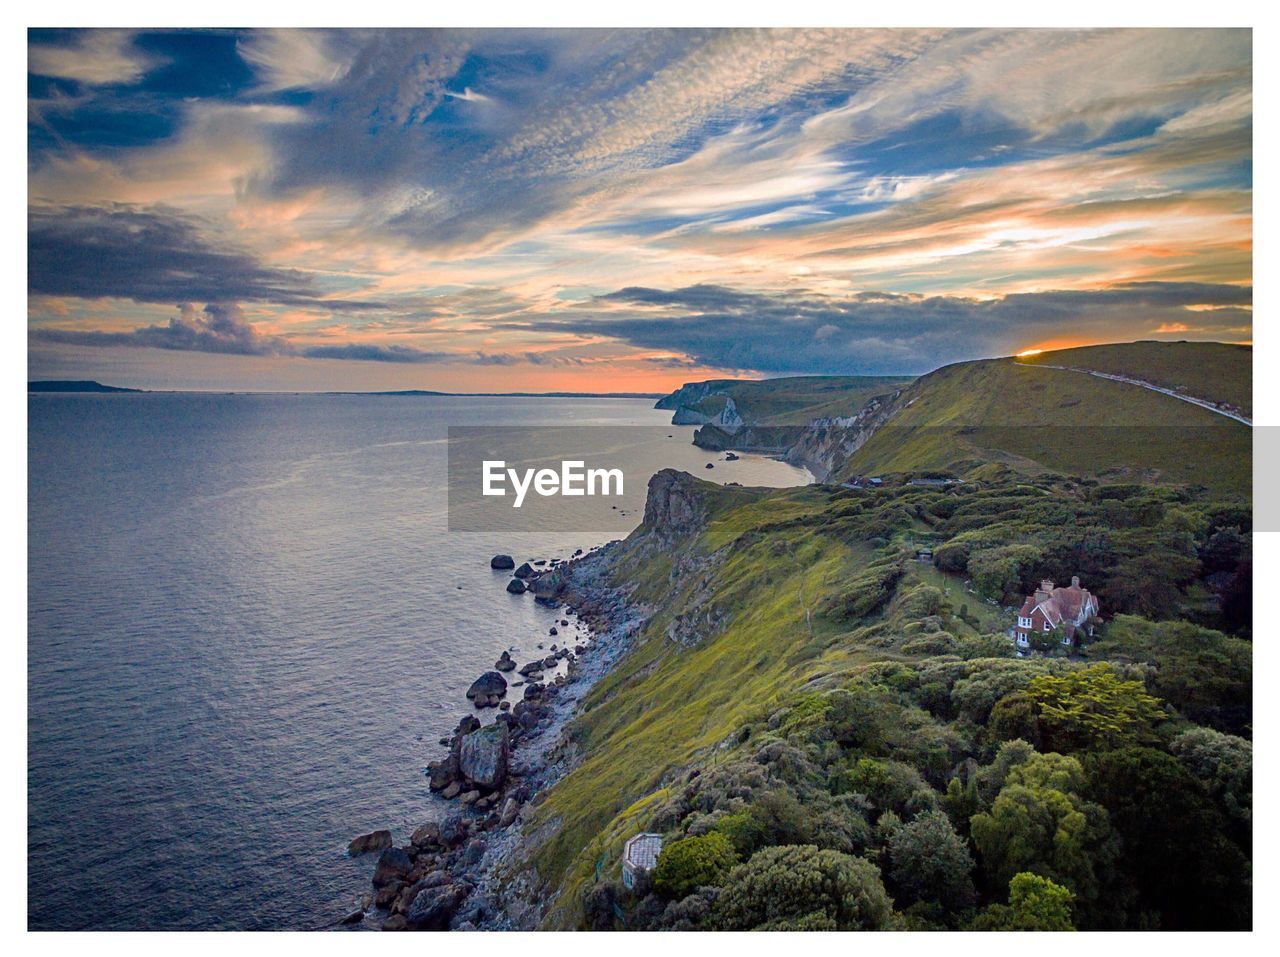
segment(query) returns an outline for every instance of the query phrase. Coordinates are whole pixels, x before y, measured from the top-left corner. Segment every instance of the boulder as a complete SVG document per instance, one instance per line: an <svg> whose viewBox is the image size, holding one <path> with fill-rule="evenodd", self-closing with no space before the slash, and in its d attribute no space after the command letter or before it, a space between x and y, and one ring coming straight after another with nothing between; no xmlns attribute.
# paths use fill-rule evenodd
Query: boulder
<svg viewBox="0 0 1280 957"><path fill-rule="evenodd" d="M379 851L390 847L393 841L390 830L378 830L360 836L352 840L348 847L348 856L355 857L374 851Z"/></svg>
<svg viewBox="0 0 1280 957"><path fill-rule="evenodd" d="M466 846L462 858L464 864L471 865L477 864L483 857L487 849L487 843L483 838L477 837L471 840Z"/></svg>
<svg viewBox="0 0 1280 957"><path fill-rule="evenodd" d="M472 715L466 715L460 721L458 725L455 729L455 734L463 736L477 729L481 726L481 721Z"/></svg>
<svg viewBox="0 0 1280 957"><path fill-rule="evenodd" d="M382 931L402 931L408 928L407 919L402 915L396 914L387 918L382 925Z"/></svg>
<svg viewBox="0 0 1280 957"><path fill-rule="evenodd" d="M340 923L343 925L353 925L362 922L364 918L364 910L356 910L342 919Z"/></svg>
<svg viewBox="0 0 1280 957"><path fill-rule="evenodd" d="M527 561L519 566L513 573L517 579L527 579L534 576L537 572Z"/></svg>
<svg viewBox="0 0 1280 957"><path fill-rule="evenodd" d="M537 672L541 672L544 666L541 660L530 662L521 667L518 673L527 677Z"/></svg>
<svg viewBox="0 0 1280 957"><path fill-rule="evenodd" d="M510 752L509 732L505 723L497 722L492 725L473 731L462 739L459 754L459 771L471 783L491 790L500 788L505 779Z"/></svg>
<svg viewBox="0 0 1280 957"><path fill-rule="evenodd" d="M500 554L493 556L490 563L491 569L500 570L508 570L516 568L512 556Z"/></svg>
<svg viewBox="0 0 1280 957"><path fill-rule="evenodd" d="M414 930L429 931L440 931L447 930L452 916L466 898L468 892L465 888L455 884L448 884L421 889L410 904L405 914L407 925Z"/></svg>
<svg viewBox="0 0 1280 957"><path fill-rule="evenodd" d="M502 673L516 669L516 662L512 659L509 651L504 651L495 664L495 668Z"/></svg>
<svg viewBox="0 0 1280 957"><path fill-rule="evenodd" d="M455 780L442 790L441 795L445 800L450 800L458 796L462 789L462 783Z"/></svg>
<svg viewBox="0 0 1280 957"><path fill-rule="evenodd" d="M504 677L497 671L490 671L484 673L472 683L466 693L467 699L488 698L492 696L500 696L505 695L507 688L507 683Z"/></svg>
<svg viewBox="0 0 1280 957"><path fill-rule="evenodd" d="M440 832L441 843L447 847L456 847L461 845L467 837L469 828L466 820L459 816L447 818L441 825Z"/></svg>
<svg viewBox="0 0 1280 957"><path fill-rule="evenodd" d="M519 812L520 804L513 798L508 798L503 806L499 820L500 827L508 827L514 822Z"/></svg>
<svg viewBox="0 0 1280 957"><path fill-rule="evenodd" d="M439 825L434 822L427 822L417 828L411 835L411 843L416 847L421 847L439 843L440 833Z"/></svg>
<svg viewBox="0 0 1280 957"><path fill-rule="evenodd" d="M374 888L381 888L406 877L412 869L412 861L407 853L403 849L392 847L384 850L379 859L372 880Z"/></svg>
<svg viewBox="0 0 1280 957"><path fill-rule="evenodd" d="M522 594L527 591L527 587L524 581L518 578L514 578L507 584L506 589L509 593L516 594Z"/></svg>
<svg viewBox="0 0 1280 957"><path fill-rule="evenodd" d="M558 635L558 630L555 626L551 626L549 630L549 635L554 636Z"/></svg>
<svg viewBox="0 0 1280 957"><path fill-rule="evenodd" d="M380 909L389 909L403 890L404 886L402 882L397 880L379 889L376 894L374 900L374 906Z"/></svg>

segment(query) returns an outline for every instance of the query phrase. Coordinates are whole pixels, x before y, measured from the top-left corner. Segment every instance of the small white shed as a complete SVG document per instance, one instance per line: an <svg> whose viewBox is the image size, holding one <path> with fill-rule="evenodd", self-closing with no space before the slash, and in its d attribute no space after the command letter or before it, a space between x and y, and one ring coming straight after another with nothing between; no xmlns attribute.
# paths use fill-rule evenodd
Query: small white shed
<svg viewBox="0 0 1280 957"><path fill-rule="evenodd" d="M624 846L622 871L624 885L630 889L634 889L640 876L650 874L656 865L657 858L661 851L663 839L662 835L654 833L641 833L630 838Z"/></svg>

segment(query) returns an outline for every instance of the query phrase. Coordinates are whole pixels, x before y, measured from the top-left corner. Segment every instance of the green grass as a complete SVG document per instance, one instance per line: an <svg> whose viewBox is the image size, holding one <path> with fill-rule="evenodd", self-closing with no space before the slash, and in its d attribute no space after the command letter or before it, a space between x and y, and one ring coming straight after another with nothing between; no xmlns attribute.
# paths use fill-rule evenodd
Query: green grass
<svg viewBox="0 0 1280 957"><path fill-rule="evenodd" d="M1252 402L1252 348L1248 346L1215 343L1142 341L1130 343L1057 350L1018 359L1025 364L1058 365L1132 377L1163 387L1182 391L1187 395L1219 403L1230 403L1251 418Z"/></svg>
<svg viewBox="0 0 1280 957"><path fill-rule="evenodd" d="M1029 475L1052 472L1111 480L1201 484L1226 493L1247 494L1251 486L1251 429L1205 409L1139 387L1062 370L1029 367L1008 359L956 364L923 377L901 396L902 409L857 452L839 473L841 478L856 475L946 470L960 474L993 462Z"/></svg>

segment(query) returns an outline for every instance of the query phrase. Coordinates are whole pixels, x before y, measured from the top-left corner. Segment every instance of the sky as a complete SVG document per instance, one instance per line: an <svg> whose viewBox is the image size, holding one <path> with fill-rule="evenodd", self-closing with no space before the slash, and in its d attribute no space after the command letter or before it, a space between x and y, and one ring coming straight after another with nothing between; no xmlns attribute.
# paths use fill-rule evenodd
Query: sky
<svg viewBox="0 0 1280 957"><path fill-rule="evenodd" d="M30 30L28 37L28 370L31 378L86 378L145 388L302 390L423 388L450 391L666 391L684 382L722 376L921 374L949 362L1097 342L1190 339L1252 341L1252 40L1249 30L967 31L943 30L212 31Z"/></svg>

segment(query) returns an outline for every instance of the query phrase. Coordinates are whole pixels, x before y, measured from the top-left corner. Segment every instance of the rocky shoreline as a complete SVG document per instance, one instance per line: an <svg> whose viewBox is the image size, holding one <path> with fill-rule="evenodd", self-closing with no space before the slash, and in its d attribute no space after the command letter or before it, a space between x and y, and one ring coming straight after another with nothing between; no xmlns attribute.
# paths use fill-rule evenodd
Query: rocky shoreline
<svg viewBox="0 0 1280 957"><path fill-rule="evenodd" d="M447 754L427 766L427 784L439 799L457 804L438 822L425 823L414 830L407 843L395 847L390 831L376 831L353 839L348 854L380 853L369 892L362 899L362 907L341 920L346 925L380 926L384 930L474 930L531 929L537 926L550 900L512 875L516 864L528 849L524 829L527 810L540 804L547 790L576 764L577 756L563 733L585 694L624 654L646 619L605 577L614 543L562 562L522 563L512 578L542 603L561 608L564 616L550 630L546 657L518 665L506 650L466 693L477 715L497 708L496 720L484 725L474 713L463 717L451 736L440 740ZM511 556L494 556L492 568L513 569ZM588 631L574 638L571 618ZM553 678L545 677L564 663L564 669Z"/></svg>

